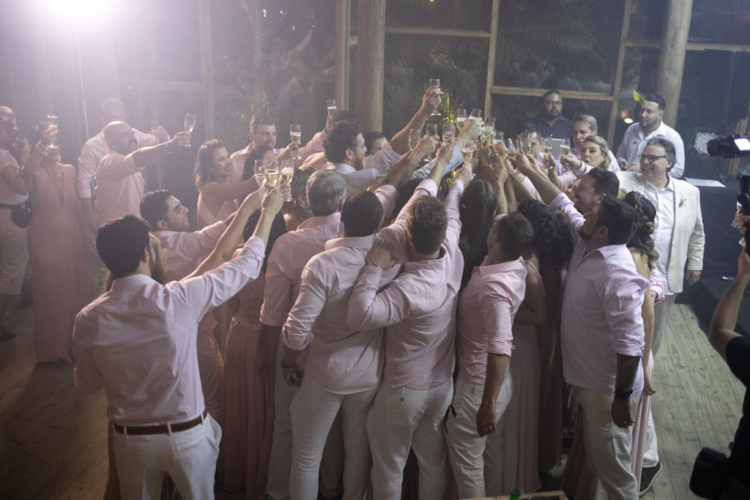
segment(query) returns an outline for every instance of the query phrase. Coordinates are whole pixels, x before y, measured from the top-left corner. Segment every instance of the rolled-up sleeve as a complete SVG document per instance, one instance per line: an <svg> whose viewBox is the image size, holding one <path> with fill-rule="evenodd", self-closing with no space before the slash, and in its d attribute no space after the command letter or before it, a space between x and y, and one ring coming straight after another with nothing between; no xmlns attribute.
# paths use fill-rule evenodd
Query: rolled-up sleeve
<svg viewBox="0 0 750 500"><path fill-rule="evenodd" d="M480 309L485 330L487 334L487 353L510 356L512 349L512 306L509 297L503 290L502 285L488 280L482 287L479 294Z"/></svg>
<svg viewBox="0 0 750 500"><path fill-rule="evenodd" d="M303 271L301 288L298 297L287 318L282 331L282 339L285 345L293 350L302 350L312 341L312 326L325 305L327 296L326 289L314 270L309 263Z"/></svg>
<svg viewBox="0 0 750 500"><path fill-rule="evenodd" d="M599 285L603 308L607 323L614 340L614 349L617 354L638 357L642 356L645 343L645 336L642 318L642 307L645 291L649 284L645 279L633 271L620 270L611 273L609 277L601 280Z"/></svg>

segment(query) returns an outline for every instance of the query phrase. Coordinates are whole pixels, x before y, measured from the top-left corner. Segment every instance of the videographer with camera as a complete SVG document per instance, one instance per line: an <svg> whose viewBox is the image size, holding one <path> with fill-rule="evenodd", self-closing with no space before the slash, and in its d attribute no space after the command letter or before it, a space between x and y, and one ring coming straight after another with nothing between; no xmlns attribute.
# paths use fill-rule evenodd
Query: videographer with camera
<svg viewBox="0 0 750 500"><path fill-rule="evenodd" d="M711 344L727 363L731 371L747 388L750 383L750 338L743 337L734 331L743 297L750 279L750 256L744 247L739 258L737 275L715 309L709 333L709 340ZM719 498L723 500L746 499L750 498L750 393L746 391L743 407L743 415L736 433L733 447L728 460L728 469L729 477ZM750 216L741 216L741 233L745 233ZM696 463L696 468L705 454L703 450ZM722 474L713 474L711 483L715 481ZM692 489L696 476L695 471L691 483Z"/></svg>

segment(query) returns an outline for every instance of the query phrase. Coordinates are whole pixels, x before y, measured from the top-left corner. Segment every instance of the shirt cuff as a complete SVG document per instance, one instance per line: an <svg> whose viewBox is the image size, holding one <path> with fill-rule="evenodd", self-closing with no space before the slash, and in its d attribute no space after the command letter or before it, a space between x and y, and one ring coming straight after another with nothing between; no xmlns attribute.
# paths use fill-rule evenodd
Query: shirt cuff
<svg viewBox="0 0 750 500"><path fill-rule="evenodd" d="M550 205L550 207L555 208L560 208L565 205L568 204L572 204L572 203L569 199L565 193L560 193L555 197Z"/></svg>
<svg viewBox="0 0 750 500"><path fill-rule="evenodd" d="M488 342L487 351L488 354L495 354L500 355L511 356L512 348L512 343L510 340L502 339L496 339Z"/></svg>
<svg viewBox="0 0 750 500"><path fill-rule="evenodd" d="M421 189L427 191L430 196L436 196L437 194L438 188L435 182L431 179L425 179L420 182L417 189Z"/></svg>
<svg viewBox="0 0 750 500"><path fill-rule="evenodd" d="M634 357L642 357L645 344L645 342L636 338L632 338L628 339L615 339L614 344L614 350L617 354Z"/></svg>
<svg viewBox="0 0 750 500"><path fill-rule="evenodd" d="M254 236L247 240L243 249L252 251L262 259L265 259L265 245L263 241L259 238Z"/></svg>

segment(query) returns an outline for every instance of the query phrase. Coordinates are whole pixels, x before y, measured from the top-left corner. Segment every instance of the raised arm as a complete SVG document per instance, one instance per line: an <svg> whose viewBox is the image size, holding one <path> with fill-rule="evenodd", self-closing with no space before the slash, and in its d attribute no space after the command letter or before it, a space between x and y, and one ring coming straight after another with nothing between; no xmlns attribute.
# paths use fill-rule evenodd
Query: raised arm
<svg viewBox="0 0 750 500"><path fill-rule="evenodd" d="M141 148L132 153L133 161L137 167L143 167L155 164L167 156L177 151L182 148L186 148L190 146L190 134L183 131L176 134L174 138L167 142L153 146Z"/></svg>
<svg viewBox="0 0 750 500"><path fill-rule="evenodd" d="M518 152L512 159L514 166L531 181L545 204L551 205L554 199L561 193L560 189L551 182L549 178L533 167L530 162L531 158Z"/></svg>
<svg viewBox="0 0 750 500"><path fill-rule="evenodd" d="M428 88L423 98L422 105L406 126L395 135L390 142L390 146L396 153L403 154L409 150L408 143L409 132L412 128L421 130L431 114L435 111L441 102L440 96L442 93L438 87L435 86Z"/></svg>

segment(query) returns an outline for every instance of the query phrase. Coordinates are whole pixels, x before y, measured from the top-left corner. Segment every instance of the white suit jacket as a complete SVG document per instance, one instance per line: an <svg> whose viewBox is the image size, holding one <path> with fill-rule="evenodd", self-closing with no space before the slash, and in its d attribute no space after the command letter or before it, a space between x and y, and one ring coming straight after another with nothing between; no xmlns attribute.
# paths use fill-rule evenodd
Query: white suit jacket
<svg viewBox="0 0 750 500"><path fill-rule="evenodd" d="M687 270L702 271L705 239L700 200L700 194L699 189L685 181L670 177L670 182L673 183L675 204L674 211L674 224L666 277L670 290L676 294L681 292L683 288L685 265L687 261ZM617 173L621 189L643 193L645 189L645 180L642 174L634 172L623 171Z"/></svg>

